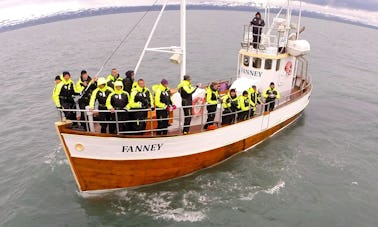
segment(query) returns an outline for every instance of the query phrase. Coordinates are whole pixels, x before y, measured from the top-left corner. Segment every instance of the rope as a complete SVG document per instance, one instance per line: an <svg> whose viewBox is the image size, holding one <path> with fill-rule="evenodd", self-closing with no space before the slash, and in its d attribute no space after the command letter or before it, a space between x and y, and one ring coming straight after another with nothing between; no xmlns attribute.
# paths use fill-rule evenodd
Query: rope
<svg viewBox="0 0 378 227"><path fill-rule="evenodd" d="M102 71L104 67L121 46L127 39L131 34L144 18L152 9L156 4L158 1L159 0L155 0L155 2L151 6L143 15L131 29L124 37L118 45L111 53L105 61L98 72L94 75L98 76Z"/></svg>

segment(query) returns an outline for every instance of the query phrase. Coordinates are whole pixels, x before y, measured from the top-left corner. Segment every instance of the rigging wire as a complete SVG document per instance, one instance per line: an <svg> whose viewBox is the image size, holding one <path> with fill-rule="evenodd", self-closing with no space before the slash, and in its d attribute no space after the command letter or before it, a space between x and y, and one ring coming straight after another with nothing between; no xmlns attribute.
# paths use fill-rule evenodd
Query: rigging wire
<svg viewBox="0 0 378 227"><path fill-rule="evenodd" d="M102 71L104 67L121 46L127 39L140 23L148 13L149 13L159 0L155 0L155 2L151 6L142 16L137 22L131 29L124 37L121 41L111 53L105 61L98 72L94 75L98 76Z"/></svg>

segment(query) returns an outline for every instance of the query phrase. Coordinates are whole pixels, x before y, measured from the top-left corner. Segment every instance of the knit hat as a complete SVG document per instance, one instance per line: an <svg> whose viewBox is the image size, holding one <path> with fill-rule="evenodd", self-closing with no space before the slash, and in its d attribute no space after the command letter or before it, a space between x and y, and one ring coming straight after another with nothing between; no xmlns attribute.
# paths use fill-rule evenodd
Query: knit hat
<svg viewBox="0 0 378 227"><path fill-rule="evenodd" d="M125 73L125 74L127 78L131 78L131 77L134 72L133 70L130 70Z"/></svg>
<svg viewBox="0 0 378 227"><path fill-rule="evenodd" d="M168 81L166 79L162 79L161 82L161 84L166 85L168 84Z"/></svg>
<svg viewBox="0 0 378 227"><path fill-rule="evenodd" d="M183 79L186 80L191 80L191 77L188 75L184 75Z"/></svg>

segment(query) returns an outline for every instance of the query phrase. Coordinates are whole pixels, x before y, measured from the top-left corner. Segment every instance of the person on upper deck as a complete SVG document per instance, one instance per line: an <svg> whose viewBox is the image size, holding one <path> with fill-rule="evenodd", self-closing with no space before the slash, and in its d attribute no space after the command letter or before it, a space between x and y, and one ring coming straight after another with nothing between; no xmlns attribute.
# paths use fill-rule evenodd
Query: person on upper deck
<svg viewBox="0 0 378 227"><path fill-rule="evenodd" d="M148 114L148 109L154 110L154 107L152 95L148 88L145 85L145 83L143 79L139 79L138 82L137 86L131 91L129 105L130 109L137 110L141 110L139 111L134 111L129 113L130 117L134 122L130 125L132 125L132 130L137 131L142 131L146 129L146 121ZM142 136L145 132L139 132Z"/></svg>
<svg viewBox="0 0 378 227"><path fill-rule="evenodd" d="M251 27L252 25L253 41L253 48L257 49L261 40L261 37L262 29L265 25L265 23L261 16L260 12L257 12L255 15L255 16L250 23Z"/></svg>
<svg viewBox="0 0 378 227"><path fill-rule="evenodd" d="M185 135L189 133L190 126L192 114L192 95L196 90L199 86L193 87L191 83L191 77L188 75L184 75L183 79L179 85L178 86L178 92L179 92L182 99L182 105L184 113L184 121L183 134Z"/></svg>
<svg viewBox="0 0 378 227"><path fill-rule="evenodd" d="M70 72L64 71L62 77L60 77L61 81L56 86L53 93L53 99L57 108L62 109L76 109L76 105L73 96L79 94L77 93L75 88L74 83L71 78ZM76 113L72 111L64 113L67 119L74 120L76 120Z"/></svg>
<svg viewBox="0 0 378 227"><path fill-rule="evenodd" d="M206 129L211 125L214 123L217 107L219 97L219 93L218 91L219 87L218 83L213 83L215 82L211 83L209 87L207 87L206 92L206 99L207 107L206 105L207 113L207 120L205 126L204 124L204 129Z"/></svg>
<svg viewBox="0 0 378 227"><path fill-rule="evenodd" d="M123 85L122 81L116 81L114 84L114 91L107 97L106 104L107 109L111 111L112 119L115 121L125 121L128 119L128 115L127 110L130 98L128 93L127 92L123 90ZM127 131L128 129L127 125L128 126L129 124L125 122L120 122L122 123L118 123L118 127L119 131ZM115 112L115 110L124 110L120 112ZM111 127L114 127L114 123L113 126Z"/></svg>
<svg viewBox="0 0 378 227"><path fill-rule="evenodd" d="M235 89L231 89L228 93L228 94L223 97L222 100L223 113L222 114L222 124L230 124L234 122L235 122L235 112L239 110L239 102L237 94Z"/></svg>
<svg viewBox="0 0 378 227"><path fill-rule="evenodd" d="M114 89L114 83L117 81L122 81L122 79L118 72L119 71L115 68L114 67L111 71L111 74L108 75L106 79L107 81L107 85L113 89Z"/></svg>
<svg viewBox="0 0 378 227"><path fill-rule="evenodd" d="M137 86L137 82L135 81L134 80L135 75L134 71L130 70L126 72L125 75L126 76L123 80L123 82L124 90L130 94L131 94L132 88L135 88Z"/></svg>
<svg viewBox="0 0 378 227"><path fill-rule="evenodd" d="M101 77L97 79L97 88L92 92L89 104L89 107L92 112L94 108L96 100L98 101L98 109L101 110L107 110L106 103L106 101L108 97L113 91L113 89L107 86L107 82L105 78ZM109 133L115 133L115 129L113 124L110 124L106 122L102 122L104 123L100 123L101 127L101 133L105 133L107 132L108 124L109 126ZM99 117L98 117L100 121L110 121L112 120L111 115L109 112L99 112Z"/></svg>
<svg viewBox="0 0 378 227"><path fill-rule="evenodd" d="M166 135L168 132L167 127L168 129L169 121L167 118L169 117L169 112L173 111L176 107L172 102L170 90L168 86L168 82L166 79L162 79L161 83L154 89L155 95L155 104L156 108L160 108L156 110L156 118L158 121L158 127L159 131L157 131L157 135Z"/></svg>
<svg viewBox="0 0 378 227"><path fill-rule="evenodd" d="M264 91L263 96L265 99L265 111L271 111L274 109L275 105L275 101L276 99L280 99L280 95L279 91L275 88L275 86L274 82L271 82L269 87Z"/></svg>

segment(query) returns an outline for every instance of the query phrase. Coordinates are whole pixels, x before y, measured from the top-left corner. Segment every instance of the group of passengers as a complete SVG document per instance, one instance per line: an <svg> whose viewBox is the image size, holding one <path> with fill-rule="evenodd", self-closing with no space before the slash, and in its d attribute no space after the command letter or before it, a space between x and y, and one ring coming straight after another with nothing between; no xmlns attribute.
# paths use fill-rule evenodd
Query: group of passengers
<svg viewBox="0 0 378 227"><path fill-rule="evenodd" d="M157 134L167 135L168 119L168 115L175 107L172 102L167 80L163 79L160 84L154 85L153 90L155 94L154 99L150 90L146 87L143 78L134 82L134 71L126 71L126 77L122 78L119 74L117 69L113 68L111 72L107 77L91 78L85 70L81 71L81 75L78 81L74 83L69 72L63 72L61 76L56 76L55 81L56 84L52 96L56 106L59 109L66 109L70 110L77 109L83 110L88 105L90 111L94 111L96 102L99 113L96 120L100 121L101 129L101 133L116 133L116 124L108 122L117 121L120 132L133 131L137 134L143 134L146 127L146 121L148 114L148 109L154 110L157 106L156 116L158 120L158 127ZM84 111L79 115L74 111L64 111L65 117L71 120L85 120ZM85 123L82 127L86 129Z"/></svg>
<svg viewBox="0 0 378 227"><path fill-rule="evenodd" d="M235 121L240 121L248 119L251 117L253 117L256 110L257 105L262 103L261 99L261 95L256 86L252 85L248 90L244 90L239 96L235 89L230 89L228 93L222 97L221 101L223 110L222 115L222 124L225 125L235 123ZM204 128L207 129L210 123L214 120L216 108L217 101L215 100L219 99L218 84L213 83L207 88L206 97L206 101L208 104L207 108L208 114L207 122ZM263 96L265 100L265 111L273 111L275 104L275 100L280 98L280 94L276 88L273 82L271 82L269 87L264 91Z"/></svg>
<svg viewBox="0 0 378 227"><path fill-rule="evenodd" d="M107 77L91 78L85 70L82 70L79 80L74 83L69 72L65 71L62 75L55 77L55 86L52 97L58 109L65 109L72 110L77 109L84 110L89 105L89 111L94 111L96 102L97 104L98 114L97 119L100 123L101 129L101 133L107 133L115 134L118 128L118 132L133 132L133 134L144 134L146 127L149 110L156 110L156 117L158 125L156 132L157 135L166 135L168 132L169 120L169 113L173 111L176 107L173 103L171 97L171 92L166 79L162 79L160 83L153 86L152 89L154 94L146 87L143 79L135 80L134 75L134 71L127 71L125 79L120 76L117 69L113 68L111 72ZM222 119L222 124L233 124L237 118L238 121L247 119L253 115L257 105L261 103L261 97L255 86L237 96L235 89L230 89L228 93L221 98L219 94L219 83L211 83L206 89L206 97L207 119L204 129L208 129L209 126L213 125L218 103L221 103L223 108ZM199 86L192 86L190 76L186 75L178 86L178 91L181 96L184 115L184 121L183 134L188 134L191 121L193 100L192 95ZM263 95L267 104L265 111L274 109L274 100L280 97L279 93L272 82L270 86L265 91ZM63 111L66 119L86 121L86 117L83 110L78 115L75 111ZM87 124L81 124L81 127L86 130ZM115 123L108 123L117 121L118 126Z"/></svg>

